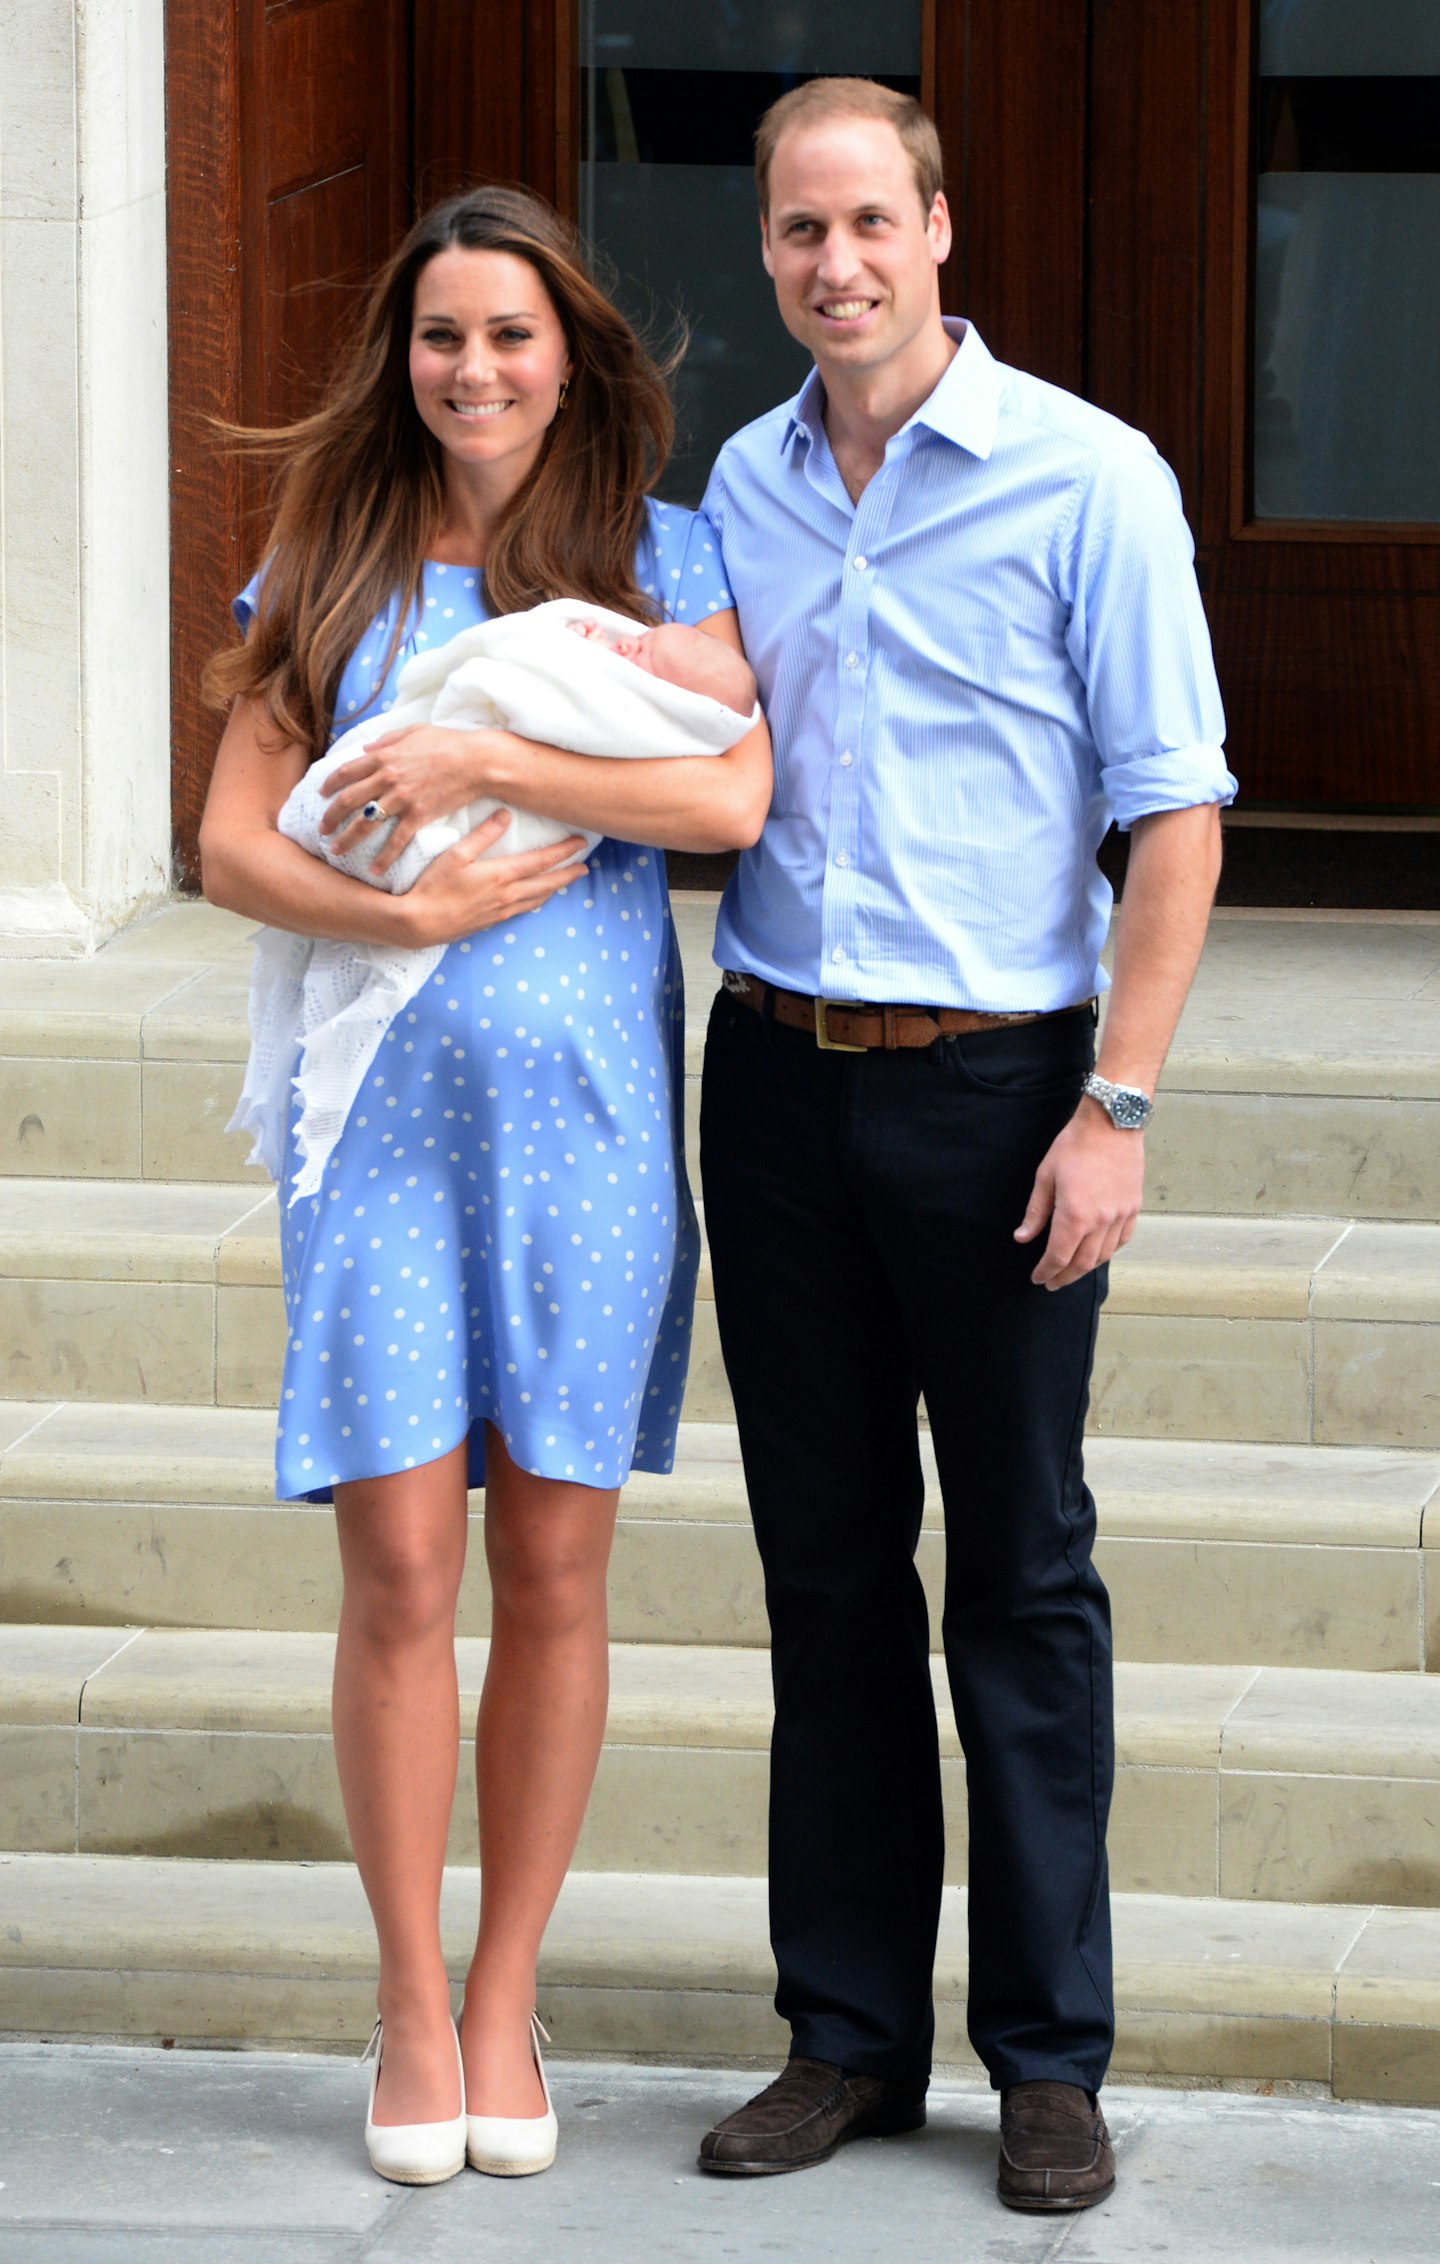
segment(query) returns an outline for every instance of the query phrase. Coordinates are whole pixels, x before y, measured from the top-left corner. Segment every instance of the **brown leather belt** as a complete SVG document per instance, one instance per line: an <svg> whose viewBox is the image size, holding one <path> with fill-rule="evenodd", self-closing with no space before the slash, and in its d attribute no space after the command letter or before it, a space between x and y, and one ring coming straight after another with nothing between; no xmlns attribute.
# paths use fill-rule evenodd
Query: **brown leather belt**
<svg viewBox="0 0 1440 2264"><path fill-rule="evenodd" d="M895 1004L873 1005L860 1002L826 1000L784 990L752 976L726 971L722 979L727 994L762 1014L768 1002L775 1021L812 1033L820 1049L858 1052L873 1049L895 1050L926 1047L942 1036L974 1033L1089 1010L1094 1000L1086 999L1066 1008L1038 1011L1000 1012Z"/></svg>

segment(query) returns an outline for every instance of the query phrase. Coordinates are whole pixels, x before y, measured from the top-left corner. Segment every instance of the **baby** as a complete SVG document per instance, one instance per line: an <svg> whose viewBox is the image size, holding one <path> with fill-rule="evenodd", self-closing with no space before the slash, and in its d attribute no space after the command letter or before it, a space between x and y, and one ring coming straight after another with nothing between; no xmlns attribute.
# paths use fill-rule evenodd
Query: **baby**
<svg viewBox="0 0 1440 2264"><path fill-rule="evenodd" d="M341 851L320 826L329 807L324 783L381 735L424 724L461 729L500 728L578 753L621 758L675 758L720 754L743 739L759 719L755 676L733 648L691 626L667 622L647 629L623 615L574 600L555 600L524 612L489 620L406 662L397 679L395 706L346 732L297 784L278 815L280 833L340 870L396 894L411 889L427 866L502 805L488 797L420 827L387 873L377 877L370 869L395 820L372 824L357 847ZM445 948L346 944L260 930L250 992L251 1053L240 1102L231 1125L255 1136L251 1159L281 1176L293 1089L303 1104L295 1135L301 1161L290 1200L312 1193L385 1031L437 967ZM583 829L513 808L510 824L485 855L504 855L561 841ZM587 832L585 855L601 838Z"/></svg>
<svg viewBox="0 0 1440 2264"><path fill-rule="evenodd" d="M566 625L577 635L602 644L607 650L661 680L710 697L750 720L753 714L758 682L743 657L728 645L695 627L669 621L648 629L636 628L630 635L616 634L590 619L575 618Z"/></svg>
<svg viewBox="0 0 1440 2264"><path fill-rule="evenodd" d="M423 722L465 728L499 725L573 751L614 756L680 756L720 752L737 741L756 721L756 678L735 649L694 627L670 622L647 629L616 613L563 599L488 622L407 663L399 675L396 707L351 729L306 773L279 813L279 831L339 869L398 894L410 889L428 864L503 805L512 821L484 855L505 855L549 845L584 830L486 797L422 826L386 874L375 876L370 868L393 827L383 822L342 853L320 825L328 806L325 783L378 736ZM583 660L563 632L583 640ZM632 670L651 678L650 689L635 683ZM587 854L600 836L584 832Z"/></svg>

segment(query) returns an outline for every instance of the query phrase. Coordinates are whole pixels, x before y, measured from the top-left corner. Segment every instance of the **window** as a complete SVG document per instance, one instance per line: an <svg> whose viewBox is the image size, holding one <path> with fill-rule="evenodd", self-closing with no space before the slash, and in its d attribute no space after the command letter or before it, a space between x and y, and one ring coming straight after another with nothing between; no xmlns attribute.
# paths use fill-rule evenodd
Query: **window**
<svg viewBox="0 0 1440 2264"><path fill-rule="evenodd" d="M1440 7L1435 0L1259 0L1254 259L1253 500L1258 519L1395 522L1440 521Z"/></svg>
<svg viewBox="0 0 1440 2264"><path fill-rule="evenodd" d="M581 0L581 227L600 271L629 317L654 339L674 331L677 315L689 323L691 341L675 387L679 430L663 492L678 502L697 503L718 447L732 431L798 390L810 362L781 325L761 260L752 166L754 129L767 105L802 80L822 73L867 76L919 95L921 0L759 0L687 9L671 0Z"/></svg>

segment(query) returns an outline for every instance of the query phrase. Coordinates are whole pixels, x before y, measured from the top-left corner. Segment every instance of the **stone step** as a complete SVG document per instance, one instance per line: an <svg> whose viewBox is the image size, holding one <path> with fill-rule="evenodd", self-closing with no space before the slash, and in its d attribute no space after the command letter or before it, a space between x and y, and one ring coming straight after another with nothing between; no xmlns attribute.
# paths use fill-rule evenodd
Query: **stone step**
<svg viewBox="0 0 1440 2264"><path fill-rule="evenodd" d="M1090 1426L1100 1433L1156 1437L1440 1449L1440 1225L1335 1219L1151 1216L1114 1263L1095 1370ZM0 1375L4 1396L274 1405L284 1336L274 1194L232 1184L11 1178L0 1182ZM686 1413L694 1421L731 1420L707 1267L702 1274Z"/></svg>
<svg viewBox="0 0 1440 2264"><path fill-rule="evenodd" d="M345 1858L348 1843L329 1737L333 1638L317 1634L21 1626L0 1629L0 1846L6 1850L327 1861ZM1110 1838L1111 1878L1120 1890L1247 1899L1440 1906L1440 1677L1269 1668L1122 1664L1117 1671L1117 1784ZM615 1644L606 1744L575 1863L584 1870L727 1876L763 1871L771 1700L768 1653L758 1649ZM948 1820L949 1878L965 1877L965 1780L939 1660L933 1660ZM475 1846L473 1747L466 1735L451 1843L452 1860ZM488 1656L485 1639L460 1640L461 1724L470 1731Z"/></svg>
<svg viewBox="0 0 1440 2264"><path fill-rule="evenodd" d="M27 962L8 968L0 1023L0 1172L26 1177L217 1181L246 1179L264 1187L264 1174L245 1167L246 1144L223 1132L238 1093L248 1046L246 1007L252 922L194 900L178 903L138 924L84 962Z"/></svg>
<svg viewBox="0 0 1440 2264"><path fill-rule="evenodd" d="M1086 1462L1101 1514L1098 1559L1112 1593L1118 1655L1137 1662L1335 1667L1376 1671L1440 1669L1440 1573L1430 1552L1440 1548L1440 1455L1388 1451L1091 1437ZM330 1631L339 1606L339 1577L330 1509L305 1503L277 1504L273 1494L273 1418L268 1410L83 1403L0 1406L0 1621ZM767 1628L736 1437L727 1425L684 1424L676 1471L668 1477L636 1475L623 1495L610 1581L612 1631L618 1641L763 1645ZM944 1552L932 1449L922 1438L929 1496L918 1554L938 1643ZM458 1622L464 1636L489 1630L479 1494Z"/></svg>
<svg viewBox="0 0 1440 2264"><path fill-rule="evenodd" d="M1219 911L1215 914L1203 958L1164 1072L1161 1102L1147 1135L1147 1203L1156 1210L1248 1215L1258 1211L1426 1220L1440 1219L1440 917L1396 920ZM698 1155L698 1088L705 1024L718 979L712 956L716 901L699 891L672 898L686 970L689 1154Z"/></svg>
<svg viewBox="0 0 1440 2264"><path fill-rule="evenodd" d="M1148 1201L1161 1210L1249 1214L1257 1211L1335 1214L1352 1218L1440 1219L1440 917L1392 921L1330 912L1317 916L1218 911L1162 1080L1162 1101L1148 1135Z"/></svg>
<svg viewBox="0 0 1440 2264"><path fill-rule="evenodd" d="M1219 913L1165 1073L1164 1098L1149 1135L1149 1203L1157 1210L1248 1215L1258 1210L1382 1218L1440 1219L1440 922ZM249 923L203 904L178 903L121 936L89 962L19 964L10 971L0 1023L0 1173L23 1176L220 1180L247 1178L245 1142L223 1135L245 1062ZM717 978L711 957L716 898L682 890L673 900L688 975L687 1109L693 1165L704 1026Z"/></svg>
<svg viewBox="0 0 1440 2264"><path fill-rule="evenodd" d="M357 1876L350 1867L16 1854L0 1857L0 2030L11 2035L358 2049L374 2018L374 1935ZM1115 1899L1117 2038L1114 2074L1175 2082L1312 2083L1345 2098L1440 2104L1440 1912L1119 1894ZM567 1881L541 1953L541 2009L558 2054L779 2063L788 2037L774 2013L763 1881L575 1872ZM936 1970L937 2061L941 2067L974 2067L965 2031L965 1895L946 1890ZM445 1873L441 1925L452 1976L463 1975L473 1941L479 1874L458 1868Z"/></svg>
<svg viewBox="0 0 1440 2264"><path fill-rule="evenodd" d="M5 1396L238 1404L275 1403L283 1326L274 1194L263 1187L231 1184L10 1178L0 1183L0 1375Z"/></svg>

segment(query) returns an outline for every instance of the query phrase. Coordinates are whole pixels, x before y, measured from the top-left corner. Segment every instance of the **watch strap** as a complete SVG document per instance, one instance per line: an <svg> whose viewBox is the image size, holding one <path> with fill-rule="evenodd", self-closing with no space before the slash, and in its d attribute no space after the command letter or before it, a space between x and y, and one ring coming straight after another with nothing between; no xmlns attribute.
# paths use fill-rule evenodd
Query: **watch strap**
<svg viewBox="0 0 1440 2264"><path fill-rule="evenodd" d="M1082 1091L1103 1107L1118 1130L1143 1130L1153 1112L1154 1100L1140 1088L1112 1082L1092 1070L1084 1081Z"/></svg>

